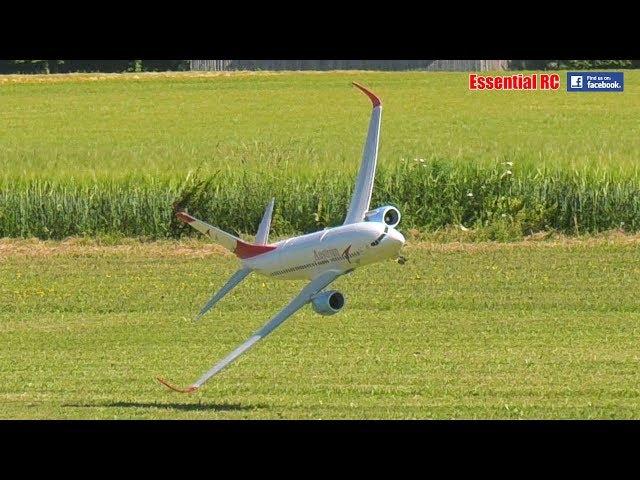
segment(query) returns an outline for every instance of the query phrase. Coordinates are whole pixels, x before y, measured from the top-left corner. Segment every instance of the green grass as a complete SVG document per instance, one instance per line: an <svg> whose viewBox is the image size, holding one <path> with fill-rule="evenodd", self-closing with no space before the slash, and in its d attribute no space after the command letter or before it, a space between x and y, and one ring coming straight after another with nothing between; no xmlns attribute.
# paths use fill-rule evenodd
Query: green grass
<svg viewBox="0 0 640 480"><path fill-rule="evenodd" d="M252 235L267 199L277 196L275 231L281 235L304 232L339 223L347 207L369 116L367 100L349 85L357 79L381 94L385 110L374 204L395 203L403 212L403 227L431 231L459 225L483 231L482 237L509 241L537 231L554 230L566 233L598 232L618 228L633 232L640 230L640 170L637 166L640 150L638 71L627 71L624 94L570 94L566 92L469 92L466 73L303 73L211 75L163 75L4 77L0 83L0 236L54 238L76 235L142 236L156 238L177 237L184 233L171 217L174 202L226 229ZM193 196L194 185L192 172L204 187Z"/></svg>
<svg viewBox="0 0 640 480"><path fill-rule="evenodd" d="M237 266L235 259L196 242L136 244L130 241L109 248L90 245L0 241L0 418L620 418L640 418L640 378L638 344L640 340L640 277L638 236L505 244L413 244L405 250L410 262L403 266L391 262L370 266L336 282L348 301L343 313L324 318L305 308L194 396L171 393L153 381L157 374L187 385L262 324L301 288L301 282L277 282L252 276L197 325L192 316Z"/></svg>
<svg viewBox="0 0 640 480"><path fill-rule="evenodd" d="M379 168L373 204L395 203L403 213L402 230L416 229L411 238L513 241L536 230L577 234L613 229L640 231L639 71L627 71L624 94L568 94L564 92L468 92L466 73L369 73L185 75L6 77L0 79L0 236L59 238L78 234L86 238L63 243L0 239L0 418L640 418L639 238L614 236L502 244L414 244L407 249L408 265L388 263L373 266L335 282L348 300L343 313L323 318L306 308L194 396L183 396L166 391L152 379L161 374L180 384L188 384L271 317L303 286L301 282L275 282L252 276L197 325L192 316L237 267L236 260L199 241L141 243L121 237L178 238L186 232L172 219L173 203L227 230L253 235L268 198L275 194L274 236L337 225L345 212L368 121L367 101L348 85L355 79L377 91L385 103Z"/></svg>
<svg viewBox="0 0 640 480"><path fill-rule="evenodd" d="M0 169L3 175L68 179L68 175L111 178L135 174L179 176L198 167L209 173L225 168L278 169L355 172L368 120L367 100L349 85L355 79L374 89L385 102L380 156L381 164L392 165L404 159L437 157L452 162L467 161L491 166L505 158L542 166L581 166L586 165L635 167L640 155L638 113L640 106L639 71L627 71L624 94L571 94L562 90L554 92L469 92L467 73L374 73L368 72L248 74L208 77L177 75L165 77L124 75L123 79L96 81L71 80L64 82L26 83L0 83Z"/></svg>

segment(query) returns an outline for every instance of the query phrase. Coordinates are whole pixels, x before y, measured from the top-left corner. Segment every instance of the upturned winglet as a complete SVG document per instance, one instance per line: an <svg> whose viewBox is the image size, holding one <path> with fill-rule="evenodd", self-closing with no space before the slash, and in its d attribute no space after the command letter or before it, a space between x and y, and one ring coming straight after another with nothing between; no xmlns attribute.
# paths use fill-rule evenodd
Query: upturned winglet
<svg viewBox="0 0 640 480"><path fill-rule="evenodd" d="M361 90L364 93L371 99L374 108L380 106L381 106L381 100L372 92L363 86L355 82L352 82L354 86Z"/></svg>
<svg viewBox="0 0 640 480"><path fill-rule="evenodd" d="M168 382L160 377L157 377L157 380L162 384L168 388L174 391L181 393L192 393L198 389L200 387L196 386L192 386L185 388L180 388L173 385Z"/></svg>

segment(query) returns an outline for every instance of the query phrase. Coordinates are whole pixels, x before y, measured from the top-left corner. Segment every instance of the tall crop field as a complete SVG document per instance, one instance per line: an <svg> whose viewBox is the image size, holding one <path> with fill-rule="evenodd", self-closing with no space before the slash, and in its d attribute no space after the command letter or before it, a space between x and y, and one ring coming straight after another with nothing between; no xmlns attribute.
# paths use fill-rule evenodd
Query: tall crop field
<svg viewBox="0 0 640 480"><path fill-rule="evenodd" d="M253 234L269 197L277 197L274 230L278 236L339 224L345 212L360 157L370 111L366 100L349 83L358 79L383 97L384 110L379 165L373 204L394 203L403 212L402 228L430 231L454 227L485 232L483 238L508 239L543 230L582 233L614 229L640 231L640 127L640 72L627 72L623 94L569 94L565 92L469 92L465 73L386 73L344 72L210 75L152 75L40 77L5 77L0 80L0 236L59 238L75 235L174 237L188 233L173 218L174 210L184 209L223 228L243 234Z"/></svg>

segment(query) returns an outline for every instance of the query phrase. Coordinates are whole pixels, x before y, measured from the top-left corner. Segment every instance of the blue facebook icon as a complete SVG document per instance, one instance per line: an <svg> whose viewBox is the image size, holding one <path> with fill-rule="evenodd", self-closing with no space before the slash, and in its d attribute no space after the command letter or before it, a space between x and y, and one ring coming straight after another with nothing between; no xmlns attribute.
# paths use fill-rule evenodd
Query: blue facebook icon
<svg viewBox="0 0 640 480"><path fill-rule="evenodd" d="M624 72L602 72L584 71L582 72L567 72L567 92L622 92L624 89Z"/></svg>
<svg viewBox="0 0 640 480"><path fill-rule="evenodd" d="M570 84L571 88L582 88L583 81L583 77L581 76L574 75L570 77Z"/></svg>

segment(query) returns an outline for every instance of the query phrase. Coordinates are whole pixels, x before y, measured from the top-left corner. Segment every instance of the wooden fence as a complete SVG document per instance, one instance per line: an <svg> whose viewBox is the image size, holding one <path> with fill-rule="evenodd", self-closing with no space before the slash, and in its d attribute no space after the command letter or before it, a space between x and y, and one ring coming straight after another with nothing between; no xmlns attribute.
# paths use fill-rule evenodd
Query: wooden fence
<svg viewBox="0 0 640 480"><path fill-rule="evenodd" d="M190 69L196 71L222 71L245 70L255 71L262 70L368 70L396 71L400 70L445 71L472 71L505 70L509 68L509 60L190 60Z"/></svg>

